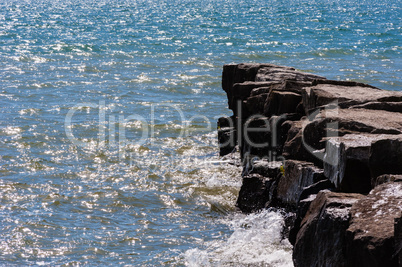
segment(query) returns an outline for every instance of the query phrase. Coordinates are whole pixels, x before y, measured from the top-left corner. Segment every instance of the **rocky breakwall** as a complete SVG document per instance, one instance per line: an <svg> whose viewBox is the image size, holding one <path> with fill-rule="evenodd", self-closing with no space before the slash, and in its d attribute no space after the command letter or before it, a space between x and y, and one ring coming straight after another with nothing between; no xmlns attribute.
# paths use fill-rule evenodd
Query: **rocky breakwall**
<svg viewBox="0 0 402 267"><path fill-rule="evenodd" d="M230 64L223 67L222 86L227 95L229 108L233 111L233 116L218 119L218 136L221 156L239 152L243 163L243 184L239 193L237 205L242 212L254 212L268 207L283 208L295 214L288 237L294 246L293 257L295 266L402 266L402 93L382 90L366 84L348 81L333 81L317 75L297 71L293 68L266 64Z"/></svg>

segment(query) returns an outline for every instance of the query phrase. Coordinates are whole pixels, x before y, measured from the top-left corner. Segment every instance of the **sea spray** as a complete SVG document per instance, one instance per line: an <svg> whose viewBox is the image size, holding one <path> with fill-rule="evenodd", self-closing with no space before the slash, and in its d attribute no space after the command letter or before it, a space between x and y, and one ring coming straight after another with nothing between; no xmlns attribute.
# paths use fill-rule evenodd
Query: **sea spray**
<svg viewBox="0 0 402 267"><path fill-rule="evenodd" d="M293 266L291 253L292 247L288 240L281 235L284 224L284 218L282 212L267 209L260 212L246 215L247 214L235 213L227 216L222 220L229 225L232 232L228 239L216 240L208 242L201 248L194 248L185 252L186 266L231 266L235 265L246 266L273 266L278 267Z"/></svg>

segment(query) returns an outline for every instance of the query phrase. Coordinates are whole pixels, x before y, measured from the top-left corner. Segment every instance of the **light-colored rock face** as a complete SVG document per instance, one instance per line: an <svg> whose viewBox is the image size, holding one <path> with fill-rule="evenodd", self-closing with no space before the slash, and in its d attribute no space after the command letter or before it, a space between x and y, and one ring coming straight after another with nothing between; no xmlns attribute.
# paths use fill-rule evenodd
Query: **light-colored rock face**
<svg viewBox="0 0 402 267"><path fill-rule="evenodd" d="M311 81L315 79L325 79L324 77L309 73L300 72L295 70L294 68L280 67L263 67L258 70L256 77L256 81L281 81L287 79L291 80L306 81Z"/></svg>
<svg viewBox="0 0 402 267"><path fill-rule="evenodd" d="M402 139L402 135L370 134L350 134L340 137L334 137L329 139L326 144L326 151L324 161L324 172L326 177L332 181L337 189L345 189L344 183L349 187L349 191L358 191L358 188L363 186L363 182L370 191L372 180L376 178L369 175L367 177L363 177L359 180L359 174L364 174L362 168L369 169L369 162L371 154L371 147L373 143L382 140L395 140ZM351 179L355 181L346 181L343 179Z"/></svg>
<svg viewBox="0 0 402 267"><path fill-rule="evenodd" d="M373 189L367 197L356 203L351 210L351 222L348 231L354 234L354 239L359 239L367 237L375 239L380 238L391 238L394 234L394 219L400 216L402 212L402 182L389 183L383 184Z"/></svg>
<svg viewBox="0 0 402 267"><path fill-rule="evenodd" d="M362 132L378 134L395 134L402 133L402 116L398 113L377 110L355 109L343 109L337 108L323 111L316 117L315 121L333 121L341 123L340 127L343 126L350 126L349 130L358 132L361 128Z"/></svg>
<svg viewBox="0 0 402 267"><path fill-rule="evenodd" d="M362 104L370 102L395 102L393 101L402 102L402 93L398 92L389 91L385 91L380 89L369 86L363 86L359 85L353 86L344 86L340 84L318 84L314 86L303 88L303 102L304 100L306 110L314 109L321 106L326 105L334 101L341 102L346 102L348 101L354 104Z"/></svg>
<svg viewBox="0 0 402 267"><path fill-rule="evenodd" d="M349 257L351 264L356 264L360 266L397 266L397 258L392 256L396 253L394 238L394 222L396 218L400 218L402 213L402 182L391 182L377 186L370 194L356 202L351 209L351 216L350 225L347 231L347 238Z"/></svg>

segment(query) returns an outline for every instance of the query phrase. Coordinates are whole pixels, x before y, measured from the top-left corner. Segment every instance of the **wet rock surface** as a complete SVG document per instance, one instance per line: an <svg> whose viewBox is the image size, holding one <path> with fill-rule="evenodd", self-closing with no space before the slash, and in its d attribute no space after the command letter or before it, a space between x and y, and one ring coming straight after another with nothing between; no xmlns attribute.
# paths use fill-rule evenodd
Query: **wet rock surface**
<svg viewBox="0 0 402 267"><path fill-rule="evenodd" d="M285 209L297 215L289 222L291 231L285 231L294 247L293 257L295 266L397 266L401 266L402 154L402 93L383 90L366 84L350 81L333 81L319 75L302 72L290 67L278 66L271 64L230 64L223 67L222 86L227 95L229 108L233 111L233 117L218 119L218 136L221 155L232 153L237 145L243 164L242 185L236 206L243 212L252 212L271 207Z"/></svg>

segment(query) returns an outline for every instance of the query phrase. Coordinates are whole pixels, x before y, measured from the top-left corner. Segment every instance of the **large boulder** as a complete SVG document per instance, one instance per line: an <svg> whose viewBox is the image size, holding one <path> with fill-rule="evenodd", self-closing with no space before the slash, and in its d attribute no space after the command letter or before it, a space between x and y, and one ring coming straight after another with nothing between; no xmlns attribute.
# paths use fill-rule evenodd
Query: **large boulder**
<svg viewBox="0 0 402 267"><path fill-rule="evenodd" d="M262 87L265 88L270 86L276 83L277 82L261 82L245 81L247 82L239 83L235 83L232 88L231 91L231 96L229 99L229 109L233 110L235 115L236 114L240 113L239 109L239 105L245 100L251 96L251 92L255 89ZM245 111L242 112L247 115L247 113L244 113Z"/></svg>
<svg viewBox="0 0 402 267"><path fill-rule="evenodd" d="M326 191L321 191L312 202L303 220L302 220L300 229L297 234L296 240L293 251L293 262L296 267L313 266L347 266L345 244L345 232L349 225L350 210L353 204L363 197L363 195L350 193L338 193Z"/></svg>
<svg viewBox="0 0 402 267"><path fill-rule="evenodd" d="M358 134L362 133L381 134L389 134L396 135L402 133L402 120L400 114L398 113L376 110L328 108L317 113L315 117L309 117L309 120L304 120L303 136L305 141L309 144L318 148L325 148L324 142L327 137L341 136L354 133Z"/></svg>
<svg viewBox="0 0 402 267"><path fill-rule="evenodd" d="M372 86L365 84L353 82L322 80L316 80L313 86L304 88L303 93L303 100L306 113L308 113L317 108L333 102L339 103L343 103L347 102L347 105L344 104L345 107L372 102L402 102L402 93L390 91L382 90Z"/></svg>
<svg viewBox="0 0 402 267"><path fill-rule="evenodd" d="M396 252L395 256L399 258L398 259L399 267L401 267L402 265L402 215L400 218L396 218L395 221L394 227L395 235L395 246Z"/></svg>
<svg viewBox="0 0 402 267"><path fill-rule="evenodd" d="M372 144L370 157L369 162L370 170L373 178L384 174L402 174L402 136L400 135L393 138L389 138L376 141ZM402 125L402 117L399 117L400 122Z"/></svg>
<svg viewBox="0 0 402 267"><path fill-rule="evenodd" d="M320 167L325 156L324 151L327 145L327 141L339 136L343 136L347 134L360 134L364 133L371 134L379 134L400 135L402 132L402 121L399 113L375 110L351 109L330 108L319 112L311 118L306 117L299 122L292 123L283 151L285 158L309 161L313 162ZM398 142L389 143L384 145L388 148ZM399 171L398 167L394 167L395 163L391 163L395 171ZM376 150L381 150L381 146L377 146ZM392 172L384 172L377 175L385 173L394 173ZM397 151L397 147L391 151ZM399 158L394 159L399 161Z"/></svg>
<svg viewBox="0 0 402 267"><path fill-rule="evenodd" d="M398 182L390 182L378 186L369 193L366 197L362 198L354 204L351 210L351 216L350 225L347 230L347 261L349 266L364 266L369 267L374 266L378 267L383 266L398 266L398 260L395 254L396 252L394 234L394 223L395 219L401 216L402 208L402 183Z"/></svg>
<svg viewBox="0 0 402 267"><path fill-rule="evenodd" d="M222 128L218 129L218 136L219 154L220 156L224 156L228 154L233 152L235 149L237 141L236 138L236 131L234 127L229 127L225 128Z"/></svg>
<svg viewBox="0 0 402 267"><path fill-rule="evenodd" d="M255 81L256 74L261 67L266 66L276 66L271 64L261 64L251 63L247 64L241 63L243 64L227 64L223 66L222 79L222 87L225 92L229 95L232 88L233 84L237 83L241 83L247 81Z"/></svg>
<svg viewBox="0 0 402 267"><path fill-rule="evenodd" d="M267 207L270 200L270 189L274 179L269 178L256 174L251 174L251 175L243 177L243 182L239 194L237 201L237 207L243 212L248 213L257 211Z"/></svg>
<svg viewBox="0 0 402 267"><path fill-rule="evenodd" d="M237 143L237 132L235 127L236 121L234 117L223 117L219 118L217 123L218 135L218 139L219 151L220 149L219 155L222 156L226 155L234 151Z"/></svg>
<svg viewBox="0 0 402 267"><path fill-rule="evenodd" d="M398 135L390 135L358 134L349 134L341 137L334 137L329 139L326 144L326 150L324 158L324 167L325 175L331 180L338 190L345 192L351 192L367 194L372 188L372 180L373 178L370 173L369 164L372 143L381 140L392 140L398 137Z"/></svg>
<svg viewBox="0 0 402 267"><path fill-rule="evenodd" d="M282 90L286 90L288 89L301 91L302 85L310 85L315 79L324 79L326 78L316 75L297 71L293 68L268 64L230 64L225 66L224 64L222 76L222 88L227 94L229 107L237 116L239 107L242 107L242 102L252 95L250 94L254 89L262 87L264 88L273 86L277 89ZM293 82L286 83L286 80L292 80ZM301 82L296 86L294 82Z"/></svg>
<svg viewBox="0 0 402 267"><path fill-rule="evenodd" d="M321 180L325 179L323 170L313 165L313 163L293 160L286 160L284 168L284 175L280 178L278 182L278 186L276 196L278 202L285 206L292 207L296 207L298 203L301 194L305 188Z"/></svg>
<svg viewBox="0 0 402 267"><path fill-rule="evenodd" d="M260 159L260 160L253 161L251 165L252 165L251 169L249 173L252 174L258 174L264 177L275 178L281 173L281 169L283 168L283 162L281 161L271 161L268 159Z"/></svg>
<svg viewBox="0 0 402 267"><path fill-rule="evenodd" d="M289 236L289 241L294 245L296 241L297 234L301 227L301 223L307 212L312 201L314 201L317 195L321 191L326 190L333 191L334 189L333 184L327 179L321 180L307 187L305 187L301 194L297 205L296 216L294 223L290 231Z"/></svg>
<svg viewBox="0 0 402 267"><path fill-rule="evenodd" d="M257 95L248 97L244 102L244 104L247 110L247 114L254 114L252 115L260 114L264 114L264 107L267 99L269 95L268 93L262 93ZM263 87L266 88L268 87Z"/></svg>
<svg viewBox="0 0 402 267"><path fill-rule="evenodd" d="M272 90L267 97L266 100L263 111L265 116L279 115L289 113L297 113L297 108L302 100L301 95L293 92L289 92L283 91Z"/></svg>

